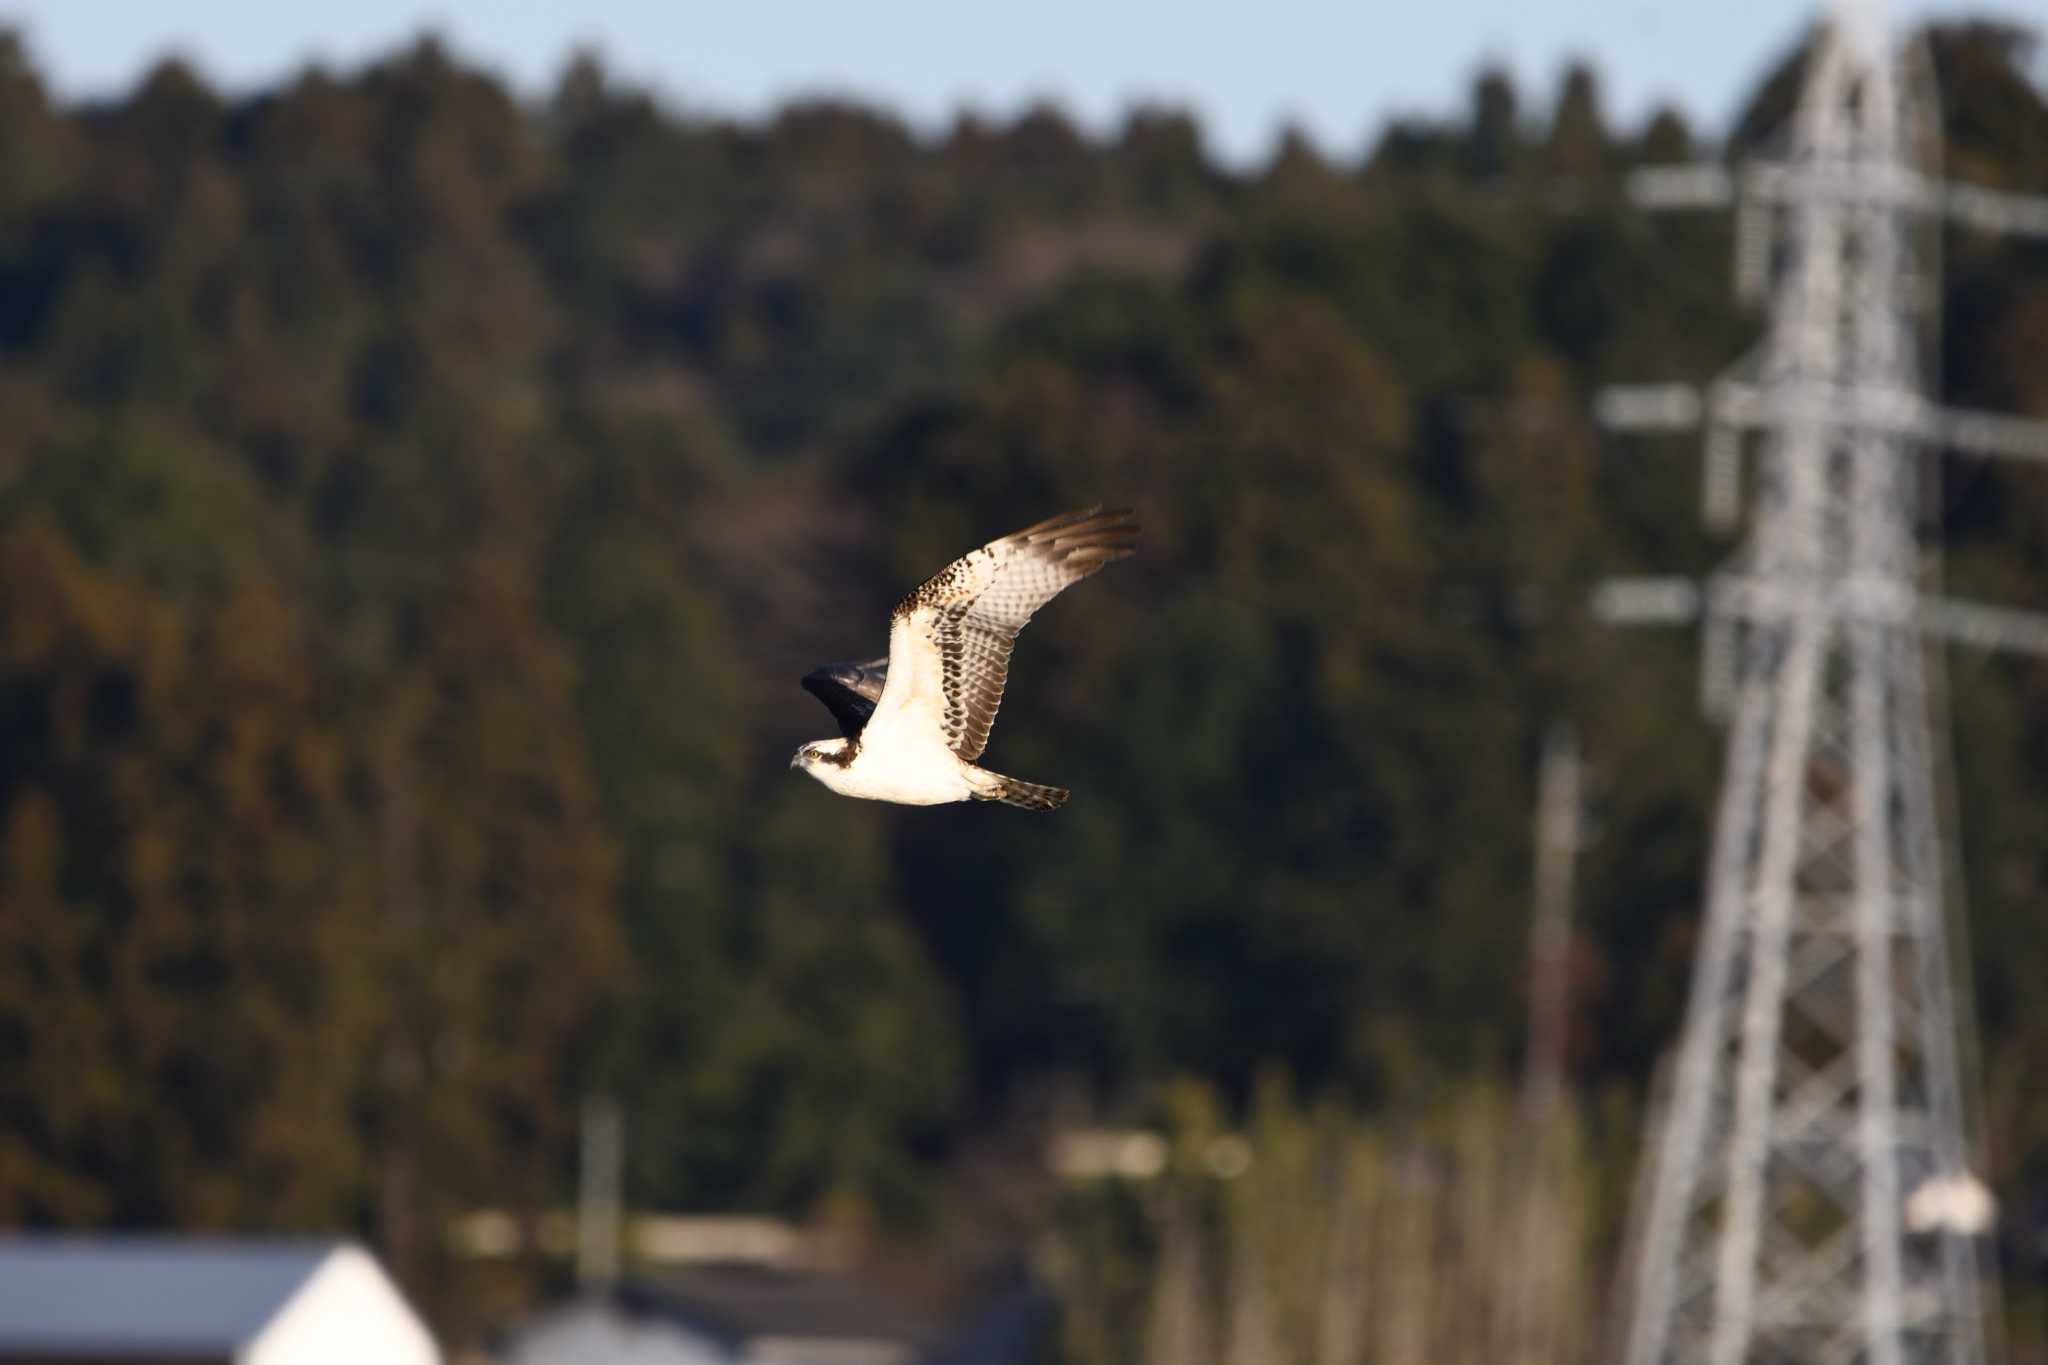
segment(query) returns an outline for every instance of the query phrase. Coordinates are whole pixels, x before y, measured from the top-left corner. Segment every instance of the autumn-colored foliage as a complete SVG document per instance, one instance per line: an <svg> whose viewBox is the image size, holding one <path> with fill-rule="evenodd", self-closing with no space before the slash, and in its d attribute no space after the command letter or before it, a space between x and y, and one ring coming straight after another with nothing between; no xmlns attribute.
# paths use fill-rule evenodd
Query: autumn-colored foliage
<svg viewBox="0 0 2048 1365"><path fill-rule="evenodd" d="M1702 571L1727 549L1698 530L1691 450L1600 437L1588 398L1605 381L1706 378L1741 354L1758 328L1730 302L1724 224L1643 216L1618 191L1629 167L1701 150L1678 118L1611 129L1588 71L1533 113L1499 75L1478 82L1470 117L1390 125L1355 165L1291 139L1258 171L1218 168L1189 119L1152 109L1092 141L1050 109L925 137L870 109L812 102L749 126L674 113L582 58L535 108L429 41L365 69L229 98L171 62L107 105L55 103L19 42L0 38L0 1224L356 1229L447 1302L446 1216L483 1203L536 1212L570 1197L577 1103L601 1088L626 1105L631 1198L645 1206L931 1213L932 1173L1033 1083L1059 1075L1111 1112L1188 1073L1236 1104L1264 1065L1370 1111L1510 1063L1520 1042L1532 766L1545 724L1574 716L1597 773L1597 842L1584 856L1572 1067L1584 1081L1639 1095L1682 1007L1717 757L1683 636L1618 636L1585 618L1586 588L1604 573ZM905 811L838 800L785 770L791 750L833 728L795 681L817 662L880 652L888 603L921 575L988 536L1097 498L1135 503L1147 527L1142 556L1046 613L1022 643L990 761L1076 792L1056 819L977 808ZM1949 677L1994 1184L2017 1192L2048 1178L2047 980L2048 669L1959 656ZM1949 244L1946 381L1966 401L2048 417L2048 254L1962 236ZM2010 33L1963 27L1937 33L1954 171L2047 192L2048 110ZM2048 584L2048 507L2038 471L1954 464L1933 507L1959 590L2038 607Z"/></svg>

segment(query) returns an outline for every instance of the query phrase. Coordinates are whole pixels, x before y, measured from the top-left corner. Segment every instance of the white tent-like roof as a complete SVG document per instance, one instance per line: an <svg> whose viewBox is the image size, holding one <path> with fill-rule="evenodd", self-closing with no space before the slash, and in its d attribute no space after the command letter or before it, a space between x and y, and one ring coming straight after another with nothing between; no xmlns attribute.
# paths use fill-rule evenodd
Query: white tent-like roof
<svg viewBox="0 0 2048 1365"><path fill-rule="evenodd" d="M360 1248L342 1243L105 1236L0 1236L0 1359L178 1359L252 1365L348 1365L372 1360L388 1365L439 1365L441 1356L429 1332L373 1258Z"/></svg>

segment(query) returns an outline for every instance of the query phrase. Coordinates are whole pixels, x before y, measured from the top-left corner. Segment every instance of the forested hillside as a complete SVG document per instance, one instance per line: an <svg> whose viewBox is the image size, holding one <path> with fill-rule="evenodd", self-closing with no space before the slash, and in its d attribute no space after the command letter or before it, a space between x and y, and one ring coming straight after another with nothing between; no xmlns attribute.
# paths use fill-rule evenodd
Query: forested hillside
<svg viewBox="0 0 2048 1365"><path fill-rule="evenodd" d="M21 42L0 43L0 1225L358 1228L432 1297L449 1215L481 1204L533 1211L569 1198L580 1096L608 1088L627 1105L634 1203L930 1220L955 1156L1055 1089L1110 1117L1145 1118L1170 1077L1199 1076L1240 1100L1264 1068L1372 1110L1513 1067L1521 1044L1533 765L1547 723L1572 718L1596 772L1597 840L1583 858L1572 1067L1585 1088L1636 1103L1682 1009L1719 740L1698 714L1691 639L1599 627L1581 609L1602 574L1703 571L1729 548L1700 532L1692 445L1601 436L1588 401L1609 380L1705 379L1748 348L1760 322L1731 303L1725 222L1631 210L1618 181L1632 166L1724 151L1673 117L1613 128L1588 70L1534 96L1486 75L1462 115L1386 127L1360 165L1291 140L1256 173L1220 170L1187 117L1151 109L1093 141L1051 110L920 138L877 109L808 103L747 126L673 112L580 59L536 108L432 44L232 100L170 63L110 105L57 103ZM793 747L834 728L795 680L819 661L880 653L888 605L953 554L1071 504L1137 505L1144 551L1045 612L1023 639L988 762L1076 792L1058 816L849 803L786 768ZM1956 654L1949 672L1993 1183L2009 1202L2048 1195L2048 665ZM1955 401L2048 418L2048 247L1950 235L1941 363ZM2048 193L2048 109L2019 34L1982 26L1936 34L1952 175ZM2048 607L2048 484L2038 469L1947 463L1936 508L1955 590L2013 606ZM1789 54L1731 140L1746 146L1784 113L1798 57Z"/></svg>

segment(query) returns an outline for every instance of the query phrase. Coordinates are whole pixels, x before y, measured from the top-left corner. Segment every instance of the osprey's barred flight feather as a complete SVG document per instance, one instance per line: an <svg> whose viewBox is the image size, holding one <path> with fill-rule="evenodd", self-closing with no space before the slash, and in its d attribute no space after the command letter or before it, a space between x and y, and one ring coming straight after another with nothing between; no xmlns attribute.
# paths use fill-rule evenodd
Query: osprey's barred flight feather
<svg viewBox="0 0 2048 1365"><path fill-rule="evenodd" d="M991 799L1030 809L1054 810L1069 797L1063 789L1022 782L976 767L1002 698L1014 639L1033 614L1068 586L1131 554L1138 529L1133 512L1092 507L1049 519L986 545L958 559L906 596L893 610L888 658L826 665L806 676L802 683L832 711L845 737L805 744L791 761L837 793L915 805Z"/></svg>

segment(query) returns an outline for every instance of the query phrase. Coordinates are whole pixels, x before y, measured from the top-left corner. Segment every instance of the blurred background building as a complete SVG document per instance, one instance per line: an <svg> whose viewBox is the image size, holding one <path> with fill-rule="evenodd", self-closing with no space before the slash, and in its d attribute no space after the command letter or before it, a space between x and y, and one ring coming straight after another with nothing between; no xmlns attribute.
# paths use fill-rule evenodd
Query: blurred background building
<svg viewBox="0 0 2048 1365"><path fill-rule="evenodd" d="M20 1365L67 1361L120 1365L345 1365L371 1361L400 1365L438 1365L442 1358L430 1333L374 1259L356 1246L295 1241L121 1236L15 1236L0 1238L0 1360Z"/></svg>

